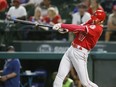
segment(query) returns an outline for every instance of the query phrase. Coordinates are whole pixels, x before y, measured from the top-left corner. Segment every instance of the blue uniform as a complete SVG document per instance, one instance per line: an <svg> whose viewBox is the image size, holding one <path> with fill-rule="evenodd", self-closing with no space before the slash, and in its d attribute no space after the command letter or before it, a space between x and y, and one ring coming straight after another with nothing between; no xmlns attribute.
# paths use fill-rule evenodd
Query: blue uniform
<svg viewBox="0 0 116 87"><path fill-rule="evenodd" d="M17 76L13 78L9 79L8 80L4 82L4 86L2 87L20 87L20 65L21 67L19 59L11 59L9 62L7 59L4 66L3 75L7 75L14 72L15 74L16 72Z"/></svg>

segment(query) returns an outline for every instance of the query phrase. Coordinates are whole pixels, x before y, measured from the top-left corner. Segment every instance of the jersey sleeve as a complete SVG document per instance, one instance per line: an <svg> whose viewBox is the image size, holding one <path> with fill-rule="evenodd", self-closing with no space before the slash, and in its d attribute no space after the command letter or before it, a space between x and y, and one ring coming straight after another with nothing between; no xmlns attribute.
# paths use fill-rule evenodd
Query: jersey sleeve
<svg viewBox="0 0 116 87"><path fill-rule="evenodd" d="M88 32L88 28L87 30L86 26L81 25L69 24L61 24L61 28L66 29L68 29L69 32L74 32L79 31Z"/></svg>
<svg viewBox="0 0 116 87"><path fill-rule="evenodd" d="M101 27L99 27L95 25L87 25L86 28L88 28L88 34L92 36L100 35L102 30Z"/></svg>

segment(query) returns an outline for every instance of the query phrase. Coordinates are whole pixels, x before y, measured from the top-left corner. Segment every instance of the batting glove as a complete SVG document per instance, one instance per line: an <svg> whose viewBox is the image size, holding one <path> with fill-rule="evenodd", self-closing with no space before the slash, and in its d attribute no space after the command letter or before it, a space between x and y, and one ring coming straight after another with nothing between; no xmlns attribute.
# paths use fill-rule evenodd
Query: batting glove
<svg viewBox="0 0 116 87"><path fill-rule="evenodd" d="M61 23L57 23L59 24L55 24L53 27L53 30L57 30L61 29Z"/></svg>

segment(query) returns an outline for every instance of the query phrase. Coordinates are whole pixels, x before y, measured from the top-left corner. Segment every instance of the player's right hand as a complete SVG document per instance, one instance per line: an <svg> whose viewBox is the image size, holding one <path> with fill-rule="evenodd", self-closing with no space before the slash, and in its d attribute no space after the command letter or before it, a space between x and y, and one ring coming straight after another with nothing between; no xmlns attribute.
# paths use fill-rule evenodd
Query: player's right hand
<svg viewBox="0 0 116 87"><path fill-rule="evenodd" d="M57 30L61 29L61 23L57 23L59 24L55 24L53 27L53 30Z"/></svg>

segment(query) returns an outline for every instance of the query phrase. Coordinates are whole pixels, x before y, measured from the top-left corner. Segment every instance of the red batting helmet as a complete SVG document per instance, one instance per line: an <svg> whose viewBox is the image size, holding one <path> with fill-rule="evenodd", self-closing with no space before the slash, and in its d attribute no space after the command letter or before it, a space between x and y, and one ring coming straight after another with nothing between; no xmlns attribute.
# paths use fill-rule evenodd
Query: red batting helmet
<svg viewBox="0 0 116 87"><path fill-rule="evenodd" d="M99 10L95 11L95 12L91 17L92 20L97 22L100 21L101 22L105 20L106 16L105 12L102 10Z"/></svg>

